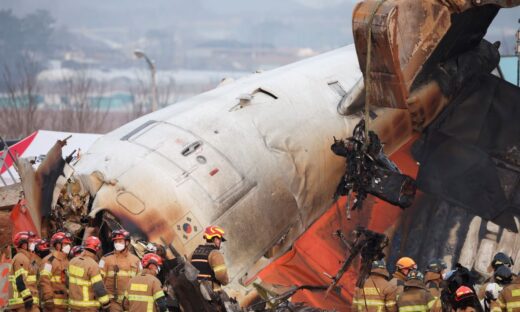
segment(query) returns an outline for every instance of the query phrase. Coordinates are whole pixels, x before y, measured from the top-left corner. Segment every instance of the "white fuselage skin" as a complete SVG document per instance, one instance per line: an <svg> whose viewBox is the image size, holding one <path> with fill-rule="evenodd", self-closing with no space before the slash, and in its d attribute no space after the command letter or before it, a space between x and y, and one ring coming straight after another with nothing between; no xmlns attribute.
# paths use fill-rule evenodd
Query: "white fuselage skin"
<svg viewBox="0 0 520 312"><path fill-rule="evenodd" d="M240 288L240 279L268 252L274 259L285 252L304 231L331 206L334 190L344 170L344 159L333 154L329 148L334 139L349 136L361 115L345 117L338 114L337 107L341 99L336 81L347 94L362 78L354 46L348 46L328 53L273 70L249 76L139 118L113 131L97 140L76 166L76 174L82 176L82 180L91 193L96 195L93 205L93 214L101 210L108 210L130 228L134 225L151 240L159 242L162 236L168 242L172 241L182 254L189 255L198 244L202 243L202 228L212 224L225 228L227 241L222 245L232 282L231 287ZM369 126L381 136L387 153L392 153L410 138L412 131L407 111L396 109L376 109L377 118ZM238 101L245 94L251 95L251 100Z"/></svg>

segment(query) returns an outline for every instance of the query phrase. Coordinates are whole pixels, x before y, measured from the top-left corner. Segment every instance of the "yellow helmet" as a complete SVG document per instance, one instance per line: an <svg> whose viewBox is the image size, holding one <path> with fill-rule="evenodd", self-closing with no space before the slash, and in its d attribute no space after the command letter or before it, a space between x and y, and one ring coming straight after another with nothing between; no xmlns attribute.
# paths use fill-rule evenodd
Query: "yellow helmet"
<svg viewBox="0 0 520 312"><path fill-rule="evenodd" d="M399 269L409 269L417 267L415 262L412 258L408 257L402 257L397 261L396 266Z"/></svg>
<svg viewBox="0 0 520 312"><path fill-rule="evenodd" d="M222 241L226 241L225 237L224 239L224 234L225 234L224 230L218 226L210 226L205 229L203 237L207 240L211 240L216 237L220 238Z"/></svg>

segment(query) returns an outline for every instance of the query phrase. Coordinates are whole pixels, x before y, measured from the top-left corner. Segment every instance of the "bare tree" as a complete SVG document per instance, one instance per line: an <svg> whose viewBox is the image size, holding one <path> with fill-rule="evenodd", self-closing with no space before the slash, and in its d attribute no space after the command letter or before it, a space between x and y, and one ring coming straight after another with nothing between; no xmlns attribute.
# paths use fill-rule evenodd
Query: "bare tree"
<svg viewBox="0 0 520 312"><path fill-rule="evenodd" d="M150 89L147 83L143 78L142 75L136 74L135 83L130 84L130 89L129 91L132 97L132 101L131 106L129 113L128 119L133 120L150 112L150 95L149 91Z"/></svg>
<svg viewBox="0 0 520 312"><path fill-rule="evenodd" d="M107 120L110 104L106 92L105 84L97 81L92 78L87 70L80 70L69 76L63 76L60 85L60 93L62 96L61 118L57 119L53 127L55 129L74 132L98 132Z"/></svg>
<svg viewBox="0 0 520 312"><path fill-rule="evenodd" d="M9 138L19 138L27 135L40 128L42 124L42 120L40 112L38 109L40 105L38 98L39 87L37 77L39 71L39 67L37 63L29 57L22 57L20 61L15 65L14 70L6 64L3 66L1 74L1 89L4 94L0 98L0 114L1 118L0 125L0 135Z"/></svg>
<svg viewBox="0 0 520 312"><path fill-rule="evenodd" d="M158 85L158 103L160 109L169 105L174 101L175 92L175 81L173 78L169 78L167 83L163 83Z"/></svg>
<svg viewBox="0 0 520 312"><path fill-rule="evenodd" d="M152 99L150 82L148 77L148 72L136 73L135 82L130 87L130 93L132 96L132 105L129 114L129 120L132 120L151 112L151 103ZM173 103L175 91L175 81L170 78L167 83L159 83L157 88L158 96L158 102L159 108L165 107Z"/></svg>

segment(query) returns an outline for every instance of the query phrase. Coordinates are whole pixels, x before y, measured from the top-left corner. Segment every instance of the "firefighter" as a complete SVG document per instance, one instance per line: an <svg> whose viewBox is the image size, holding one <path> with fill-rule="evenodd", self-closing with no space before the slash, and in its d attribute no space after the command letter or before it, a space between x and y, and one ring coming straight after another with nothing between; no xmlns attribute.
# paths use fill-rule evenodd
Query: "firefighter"
<svg viewBox="0 0 520 312"><path fill-rule="evenodd" d="M109 311L110 303L109 297L102 279L97 261L97 254L101 248L101 241L96 236L90 236L85 240L84 249L81 255L72 259L69 263L68 269L69 279L69 305L72 311L97 311L100 307L104 311Z"/></svg>
<svg viewBox="0 0 520 312"><path fill-rule="evenodd" d="M455 292L454 302L454 306L455 312L483 312L482 306L480 304L477 296L471 288L466 286L460 286Z"/></svg>
<svg viewBox="0 0 520 312"><path fill-rule="evenodd" d="M39 269L42 259L35 251L36 249L36 245L42 241L34 232L30 231L28 231L29 239L29 250L31 254L31 265Z"/></svg>
<svg viewBox="0 0 520 312"><path fill-rule="evenodd" d="M417 269L417 265L413 259L408 257L402 257L397 261L396 266L396 270L393 275L393 278L389 281L397 287L397 295L403 292L405 281L406 283L408 272L409 274L410 270Z"/></svg>
<svg viewBox="0 0 520 312"><path fill-rule="evenodd" d="M396 300L396 286L392 284L388 281L390 275L388 271L384 260L380 260L372 262L370 274L363 286L363 288L356 288L353 300L353 304L355 307L354 311L379 312L390 312L397 311Z"/></svg>
<svg viewBox="0 0 520 312"><path fill-rule="evenodd" d="M99 265L104 282L110 297L110 312L119 312L123 311L122 304L124 293L130 279L138 274L141 269L141 264L139 258L129 252L130 240L130 236L129 232L123 229L121 229L112 231L111 238L114 245L114 252L108 253L100 260Z"/></svg>
<svg viewBox="0 0 520 312"><path fill-rule="evenodd" d="M162 289L161 283L156 276L158 273L163 262L161 257L154 253L148 253L143 256L141 263L142 263L143 271L138 275L130 280L126 289L124 304L125 311L134 312L146 311L150 312L161 311L159 312L168 311L166 296Z"/></svg>
<svg viewBox="0 0 520 312"><path fill-rule="evenodd" d="M397 304L399 311L415 312L428 311L432 308L436 300L434 296L430 293L426 287L423 282L424 278L423 274L415 269L411 269L408 273L407 278L404 284L404 288L402 293L398 295Z"/></svg>
<svg viewBox="0 0 520 312"><path fill-rule="evenodd" d="M16 234L13 239L13 244L16 249L17 253L13 258L11 267L9 273L9 296L8 309L16 311L39 311L38 305L39 303L37 285L37 270L31 263L32 256L29 250L29 242L31 238L31 233L27 231L23 231Z"/></svg>
<svg viewBox="0 0 520 312"><path fill-rule="evenodd" d="M502 289L511 283L514 276L508 266L503 265L497 268L493 276L494 283L488 283L485 289L485 297L483 301L484 306L487 312L494 308L500 308L499 304L497 300ZM496 309L494 310L500 310Z"/></svg>
<svg viewBox="0 0 520 312"><path fill-rule="evenodd" d="M220 291L222 285L226 285L229 283L229 279L223 254L219 251L222 243L226 241L224 237L224 230L217 226L208 226L204 232L204 239L206 240L206 244L197 246L191 257L191 262L195 268L199 269L198 279L201 283L206 285L214 291Z"/></svg>
<svg viewBox="0 0 520 312"><path fill-rule="evenodd" d="M498 268L497 268L493 277L496 283L488 283L485 292L485 303L489 303L490 310L493 312L506 311L516 312L520 311L520 277L513 275L508 266L503 266Z"/></svg>
<svg viewBox="0 0 520 312"><path fill-rule="evenodd" d="M41 251L41 248L45 248L45 241L37 237L35 233L29 231L28 233L30 237L29 240L29 249L31 258L30 259L30 265L32 269L36 272L36 284L37 286L39 303L42 303L41 296L42 292L41 291L41 286L40 282L41 282L40 270L42 262L44 252Z"/></svg>
<svg viewBox="0 0 520 312"><path fill-rule="evenodd" d="M48 240L44 239L41 239L36 243L34 252L37 255L42 259L46 257L50 252L50 246Z"/></svg>
<svg viewBox="0 0 520 312"><path fill-rule="evenodd" d="M496 281L494 277L495 273L500 267L504 266L510 269L514 263L511 257L502 252L498 252L493 258L488 269L489 272L493 272L493 274L487 279L484 282L480 287L478 293L477 293L480 300L484 300L486 297L486 290L490 283L495 283ZM489 286L492 287L494 286Z"/></svg>
<svg viewBox="0 0 520 312"><path fill-rule="evenodd" d="M68 260L67 256L71 249L72 237L71 233L57 232L51 238L51 244L54 249L54 251L42 260L42 268L40 274L40 283L42 294L42 300L46 311L57 311L55 312L67 311L68 307L68 291L66 285L66 279L68 264Z"/></svg>
<svg viewBox="0 0 520 312"><path fill-rule="evenodd" d="M73 247L72 247L68 255L69 260L70 260L80 255L84 250L83 246L81 245L77 245Z"/></svg>
<svg viewBox="0 0 520 312"><path fill-rule="evenodd" d="M443 276L447 268L446 264L443 260L439 259L434 259L429 262L425 271L425 277L424 282L427 288L434 297L439 298L441 291L441 283L443 280Z"/></svg>

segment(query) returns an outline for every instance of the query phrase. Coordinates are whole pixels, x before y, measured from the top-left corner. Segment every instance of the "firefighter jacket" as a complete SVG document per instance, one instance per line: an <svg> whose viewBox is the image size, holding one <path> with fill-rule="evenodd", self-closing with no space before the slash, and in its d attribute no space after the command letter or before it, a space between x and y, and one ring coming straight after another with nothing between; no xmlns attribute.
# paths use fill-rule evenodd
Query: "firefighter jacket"
<svg viewBox="0 0 520 312"><path fill-rule="evenodd" d="M42 295L42 301L45 302L52 301L55 307L60 308L68 308L67 271L69 262L66 254L60 251L54 251L43 259L40 274L40 284Z"/></svg>
<svg viewBox="0 0 520 312"><path fill-rule="evenodd" d="M81 255L74 258L69 262L68 270L69 276L69 305L72 310L97 311L100 306L107 306L109 302L109 297L102 280L95 254L86 249Z"/></svg>
<svg viewBox="0 0 520 312"><path fill-rule="evenodd" d="M511 283L502 290L496 301L496 304L493 304L491 311L494 312L506 311L509 312L520 312L520 277L516 277Z"/></svg>
<svg viewBox="0 0 520 312"><path fill-rule="evenodd" d="M136 312L147 311L145 312L167 311L167 307L166 298L160 282L155 273L148 269L144 269L140 274L135 277L131 278L124 294L125 299L123 304L125 311Z"/></svg>
<svg viewBox="0 0 520 312"><path fill-rule="evenodd" d="M363 286L363 288L356 288L353 300L353 311L362 312L393 312L397 311L396 298L396 293L397 287L391 284L387 279L389 275L387 271L383 269L373 269Z"/></svg>
<svg viewBox="0 0 520 312"><path fill-rule="evenodd" d="M439 298L440 298L441 288L440 283L443 281L442 276L440 273L430 272L426 272L424 279L424 283L426 287L434 297Z"/></svg>
<svg viewBox="0 0 520 312"><path fill-rule="evenodd" d="M398 311L403 312L425 312L430 311L434 304L436 299L426 288L424 284L420 281L416 280L405 281L404 289L402 293L398 297L397 301Z"/></svg>
<svg viewBox="0 0 520 312"><path fill-rule="evenodd" d="M141 270L141 264L139 258L128 251L127 247L123 252L112 252L107 254L100 260L99 265L105 286L109 294L110 298L119 303L122 303L124 292L130 279L138 274Z"/></svg>
<svg viewBox="0 0 520 312"><path fill-rule="evenodd" d="M223 255L215 245L211 243L206 243L208 244L198 246L193 253L191 259L193 266L199 270L198 279L201 280L209 280L213 282L214 288L218 288L221 285L227 285L229 282L229 278L227 273L227 269Z"/></svg>
<svg viewBox="0 0 520 312"><path fill-rule="evenodd" d="M37 284L37 276L38 270L36 269L34 261L30 252L24 249L17 249L17 254L14 256L9 274L9 299L8 303L10 309L24 308L24 298L30 298L32 295L33 302L33 306L37 306L39 302Z"/></svg>
<svg viewBox="0 0 520 312"><path fill-rule="evenodd" d="M391 284L397 287L397 295L398 295L403 292L404 286L406 280L406 276L402 273L400 271L396 271L393 275L392 279L390 281Z"/></svg>

